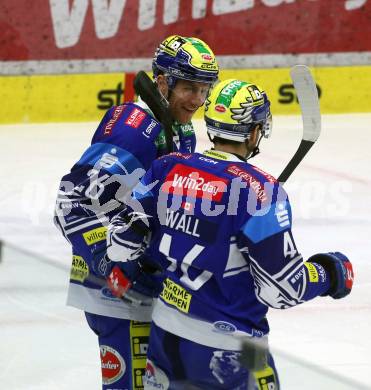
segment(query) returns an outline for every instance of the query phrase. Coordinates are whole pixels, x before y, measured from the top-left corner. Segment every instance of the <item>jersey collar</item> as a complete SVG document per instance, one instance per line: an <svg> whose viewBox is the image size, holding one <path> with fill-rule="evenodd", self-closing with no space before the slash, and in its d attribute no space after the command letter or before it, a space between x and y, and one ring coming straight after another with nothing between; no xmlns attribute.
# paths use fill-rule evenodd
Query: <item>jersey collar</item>
<svg viewBox="0 0 371 390"><path fill-rule="evenodd" d="M212 150L208 150L203 152L204 155L217 159L226 161L241 162L246 162L246 160L242 157L235 154L230 153L226 152Z"/></svg>
<svg viewBox="0 0 371 390"><path fill-rule="evenodd" d="M158 121L159 121L155 116L152 111L146 103L142 100L140 96L138 96L138 98L136 102L134 103L136 104L140 107L146 111ZM179 131L178 131L181 127L182 125L176 121L174 121L172 127L173 132L175 136L178 135ZM192 122L189 122L189 124L192 124Z"/></svg>

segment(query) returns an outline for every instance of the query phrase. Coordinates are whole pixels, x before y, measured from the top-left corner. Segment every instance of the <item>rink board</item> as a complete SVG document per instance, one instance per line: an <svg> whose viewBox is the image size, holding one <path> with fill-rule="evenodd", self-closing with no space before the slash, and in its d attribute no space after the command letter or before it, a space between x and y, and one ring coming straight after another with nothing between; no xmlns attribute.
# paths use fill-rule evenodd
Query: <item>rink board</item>
<svg viewBox="0 0 371 390"><path fill-rule="evenodd" d="M119 104L126 98L132 98L131 87L133 73L100 73L94 74L11 76L0 76L0 98L3 103L0 109L0 123L71 122L99 120L103 114L110 106ZM318 67L312 69L320 96L321 113L344 113L371 112L371 66L351 67ZM289 74L289 68L278 68L274 69L228 70L221 71L220 79L235 78L246 80L258 84L266 90L272 104L272 111L274 115L299 113L299 108L293 86ZM202 108L195 117L202 118Z"/></svg>

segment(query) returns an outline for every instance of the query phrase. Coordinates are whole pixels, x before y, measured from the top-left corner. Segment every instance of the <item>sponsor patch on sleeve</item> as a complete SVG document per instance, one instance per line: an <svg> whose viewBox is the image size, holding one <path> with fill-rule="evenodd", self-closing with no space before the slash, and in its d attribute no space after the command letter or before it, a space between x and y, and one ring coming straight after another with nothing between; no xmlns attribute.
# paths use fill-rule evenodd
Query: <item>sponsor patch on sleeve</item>
<svg viewBox="0 0 371 390"><path fill-rule="evenodd" d="M271 183L276 183L277 181L277 179L271 175L267 173L261 169L255 166L252 166L252 168L261 174Z"/></svg>
<svg viewBox="0 0 371 390"><path fill-rule="evenodd" d="M87 231L88 232L83 233L83 237L87 245L92 245L98 242L106 239L107 232L107 228L105 227L100 227L95 229Z"/></svg>
<svg viewBox="0 0 371 390"><path fill-rule="evenodd" d="M103 130L104 135L110 135L114 126L118 120L121 116L124 110L125 106L126 105L120 105L115 108L115 109L111 119L108 121L104 128L104 132Z"/></svg>
<svg viewBox="0 0 371 390"><path fill-rule="evenodd" d="M309 281L313 283L318 283L319 279L319 276L316 268L312 263L308 262L304 262L304 264L306 267L308 271Z"/></svg>
<svg viewBox="0 0 371 390"><path fill-rule="evenodd" d="M133 109L125 121L125 125L126 124L134 128L138 128L139 127L146 116L146 113L137 108L133 108Z"/></svg>
<svg viewBox="0 0 371 390"><path fill-rule="evenodd" d="M227 172L237 177L239 177L246 182L247 182L250 187L254 192L256 195L257 199L258 199L262 202L266 202L268 199L268 197L263 184L255 177L248 172L237 165L235 164L230 164L227 168Z"/></svg>

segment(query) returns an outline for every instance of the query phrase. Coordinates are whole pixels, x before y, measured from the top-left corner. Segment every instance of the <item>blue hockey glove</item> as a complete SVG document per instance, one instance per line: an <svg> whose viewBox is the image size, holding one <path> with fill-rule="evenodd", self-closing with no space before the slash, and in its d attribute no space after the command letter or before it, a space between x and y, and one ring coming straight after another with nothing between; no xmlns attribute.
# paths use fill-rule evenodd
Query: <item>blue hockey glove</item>
<svg viewBox="0 0 371 390"><path fill-rule="evenodd" d="M106 279L108 286L115 297L123 297L128 290L132 288L133 290L150 297L157 297L162 290L162 284L163 278L161 275L162 270L160 266L150 260L147 256L143 254L137 259L123 262L117 261L111 261L106 253L106 244L95 244L92 250L92 256L93 258L91 263L93 271L99 276Z"/></svg>
<svg viewBox="0 0 371 390"><path fill-rule="evenodd" d="M94 244L91 248L92 259L91 264L92 269L94 273L103 278L107 278L113 267L110 261L106 256L107 249L106 245L106 241L96 244Z"/></svg>
<svg viewBox="0 0 371 390"><path fill-rule="evenodd" d="M330 281L330 289L322 296L326 296L328 295L335 299L339 299L345 297L351 292L353 284L354 276L352 264L345 255L339 252L330 252L328 253L322 253L311 256L307 261L319 264L324 268L329 275Z"/></svg>

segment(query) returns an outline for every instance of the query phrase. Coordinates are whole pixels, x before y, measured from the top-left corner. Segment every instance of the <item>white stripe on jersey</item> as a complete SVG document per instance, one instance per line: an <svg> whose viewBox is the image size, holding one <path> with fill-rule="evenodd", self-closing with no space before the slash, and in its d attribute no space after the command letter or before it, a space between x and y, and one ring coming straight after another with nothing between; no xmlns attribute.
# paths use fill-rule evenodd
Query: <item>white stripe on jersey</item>
<svg viewBox="0 0 371 390"><path fill-rule="evenodd" d="M237 330L234 332L229 334L221 333L216 333L216 329L212 323L194 318L168 306L159 299L155 303L153 311L152 319L156 325L165 330L180 337L185 338L199 344L214 348L237 351L241 349L243 341L251 340L252 336L248 333ZM259 339L262 340L267 338L265 336Z"/></svg>
<svg viewBox="0 0 371 390"><path fill-rule="evenodd" d="M103 217L99 220L95 219L92 221L75 227L70 229L65 227L64 230L66 233L67 234L71 234L86 228L87 227L97 225L104 225L104 223L109 221L107 217Z"/></svg>

